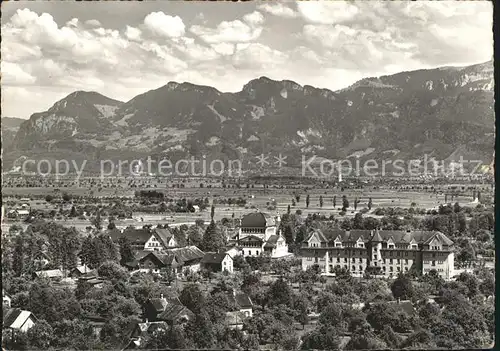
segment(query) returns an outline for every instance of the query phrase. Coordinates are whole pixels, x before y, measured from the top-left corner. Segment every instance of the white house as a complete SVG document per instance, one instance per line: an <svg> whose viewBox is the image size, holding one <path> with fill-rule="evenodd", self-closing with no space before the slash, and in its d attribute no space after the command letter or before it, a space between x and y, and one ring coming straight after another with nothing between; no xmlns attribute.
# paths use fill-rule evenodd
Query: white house
<svg viewBox="0 0 500 351"><path fill-rule="evenodd" d="M144 250L149 251L159 251L171 248L177 247L178 245L173 234L171 233L169 229L161 229L157 228L153 230L150 238L146 242L144 246Z"/></svg>
<svg viewBox="0 0 500 351"><path fill-rule="evenodd" d="M4 289L2 292L3 292L3 306L9 307L10 309L11 305L11 297L5 293Z"/></svg>
<svg viewBox="0 0 500 351"><path fill-rule="evenodd" d="M217 253L211 252L213 253L206 253L201 261L201 266L204 268L209 270L213 272L222 272L226 271L233 274L233 258L229 254L224 252L222 253Z"/></svg>
<svg viewBox="0 0 500 351"><path fill-rule="evenodd" d="M5 313L3 319L3 328L6 329L18 330L23 332L27 332L31 327L33 327L36 321L36 317L29 311L22 310L17 308L7 310Z"/></svg>

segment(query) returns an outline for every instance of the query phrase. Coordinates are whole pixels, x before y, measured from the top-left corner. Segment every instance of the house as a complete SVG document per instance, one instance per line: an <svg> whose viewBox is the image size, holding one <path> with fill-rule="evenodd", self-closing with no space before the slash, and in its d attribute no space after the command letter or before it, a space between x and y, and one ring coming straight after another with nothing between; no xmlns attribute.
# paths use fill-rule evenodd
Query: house
<svg viewBox="0 0 500 351"><path fill-rule="evenodd" d="M170 325L177 324L181 324L187 321L193 317L193 313L188 309L180 302L178 298L165 298L162 293L160 298L149 299L144 308L144 314L146 318L146 321L164 321Z"/></svg>
<svg viewBox="0 0 500 351"><path fill-rule="evenodd" d="M259 212L254 212L246 215L241 219L237 236L233 240L241 249L244 256L253 256L268 255L274 258L289 256L288 247L284 238L278 230L280 220L278 215L275 219L267 213Z"/></svg>
<svg viewBox="0 0 500 351"><path fill-rule="evenodd" d="M11 309L3 309L3 329L8 329L17 330L22 332L26 332L28 330L33 327L36 322L36 317L29 311L23 310L16 308Z"/></svg>
<svg viewBox="0 0 500 351"><path fill-rule="evenodd" d="M47 270L37 271L33 273L34 278L41 277L46 277L52 280L60 279L64 278L64 272L60 269L55 269L51 270Z"/></svg>
<svg viewBox="0 0 500 351"><path fill-rule="evenodd" d="M144 272L148 272L159 273L163 269L172 269L175 271L179 269L182 265L182 261L180 261L174 253L162 251L161 252L155 251L141 251L136 257L139 267L139 271Z"/></svg>
<svg viewBox="0 0 500 351"><path fill-rule="evenodd" d="M89 268L89 267L85 265L81 265L74 268L70 271L69 276L69 277L77 279L79 278L90 277L97 277L97 270L93 270Z"/></svg>
<svg viewBox="0 0 500 351"><path fill-rule="evenodd" d="M105 324L108 322L109 318L107 318L99 316L90 316L86 315L82 317L90 326L95 337L99 338L102 330Z"/></svg>
<svg viewBox="0 0 500 351"><path fill-rule="evenodd" d="M395 277L400 273L412 271L424 275L434 268L443 279L448 280L453 277L454 267L454 261L453 242L442 233L435 231L397 231L375 230L356 230L346 231L338 229L327 230L323 231L316 229L305 239L300 250L303 271L314 265L318 265L323 273L328 275L333 273L335 267L348 269L353 276L362 277L366 273L388 277Z"/></svg>
<svg viewBox="0 0 500 351"><path fill-rule="evenodd" d="M3 308L8 307L6 308L10 308L11 306L11 298L10 296L6 294L5 290L2 290L3 300Z"/></svg>
<svg viewBox="0 0 500 351"><path fill-rule="evenodd" d="M204 257L202 258L201 263L201 267L213 272L221 272L226 271L233 274L233 259L229 254L224 252L220 253L215 253L206 253Z"/></svg>
<svg viewBox="0 0 500 351"><path fill-rule="evenodd" d="M201 261L205 254L205 253L195 246L186 246L186 247L170 249L164 252L170 252L176 255L179 261L182 262L182 270L187 269L192 272L199 271Z"/></svg>
<svg viewBox="0 0 500 351"><path fill-rule="evenodd" d="M169 304L162 313L157 316L158 320L164 321L171 325L180 325L185 323L194 317L194 314L189 309L182 305L174 304Z"/></svg>
<svg viewBox="0 0 500 351"><path fill-rule="evenodd" d="M132 248L136 250L144 250L147 243L151 237L151 233L148 229L142 228L130 228L130 227L125 229L121 235L121 237L124 237L128 239Z"/></svg>
<svg viewBox="0 0 500 351"><path fill-rule="evenodd" d="M253 315L253 304L250 298L247 294L243 293L237 293L235 291L227 293L227 296L230 304L236 306L238 312L242 313L244 317L252 317Z"/></svg>
<svg viewBox="0 0 500 351"><path fill-rule="evenodd" d="M130 325L127 329L126 335L125 339L126 339L125 343L121 350L139 349L141 345L141 342L144 336L148 334L150 335L160 330L168 330L169 327L167 323L163 321L157 321L151 322L148 321L140 323L135 322Z"/></svg>
<svg viewBox="0 0 500 351"><path fill-rule="evenodd" d="M178 246L177 242L174 236L168 228L156 228L152 230L144 228L135 228L127 227L122 232L118 229L108 230L107 233L115 244L118 244L121 238L127 238L133 250L156 251L160 251L171 248L174 248Z"/></svg>
<svg viewBox="0 0 500 351"><path fill-rule="evenodd" d="M241 255L242 254L241 250L238 246L234 245L235 246L230 246L226 247L226 251L225 252L230 255L233 259L237 256Z"/></svg>
<svg viewBox="0 0 500 351"><path fill-rule="evenodd" d="M226 312L226 316L225 321L229 328L234 329L239 329L239 330L243 329L243 322L245 318L246 318L244 314L238 311L229 311L231 312Z"/></svg>
<svg viewBox="0 0 500 351"><path fill-rule="evenodd" d="M30 212L29 210L23 209L14 209L9 211L8 210L7 216L8 218L12 218L20 220L26 219L29 216Z"/></svg>
<svg viewBox="0 0 500 351"><path fill-rule="evenodd" d="M165 249L177 247L178 245L176 240L174 236L168 228L163 229L161 228L157 228L152 231L150 238L147 241L144 246L144 250L155 250L160 251Z"/></svg>

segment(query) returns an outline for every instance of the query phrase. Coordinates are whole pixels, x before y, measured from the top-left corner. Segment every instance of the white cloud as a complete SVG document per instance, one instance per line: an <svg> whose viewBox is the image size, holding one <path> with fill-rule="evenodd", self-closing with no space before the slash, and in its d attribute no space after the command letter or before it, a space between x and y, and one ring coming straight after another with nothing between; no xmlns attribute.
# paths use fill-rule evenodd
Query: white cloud
<svg viewBox="0 0 500 351"><path fill-rule="evenodd" d="M221 22L216 28L210 28L198 25L194 25L190 27L190 31L194 34L198 36L204 41L208 43L233 42L247 42L255 40L262 34L262 27L258 25L263 17L258 11L245 16L245 20L250 24L245 23L239 20Z"/></svg>
<svg viewBox="0 0 500 351"><path fill-rule="evenodd" d="M254 12L247 14L243 16L244 21L245 21L251 25L255 26L258 25L262 24L264 21L264 16L259 12L258 11L254 11Z"/></svg>
<svg viewBox="0 0 500 351"><path fill-rule="evenodd" d="M20 86L25 85L29 85L35 83L36 79L29 73L23 70L23 69L19 64L2 61L1 64L2 84L11 85L16 85Z"/></svg>
<svg viewBox="0 0 500 351"><path fill-rule="evenodd" d="M94 19L90 19L90 20L85 21L85 25L95 27L100 27L102 26L100 22L98 20Z"/></svg>
<svg viewBox="0 0 500 351"><path fill-rule="evenodd" d="M234 54L235 48L234 44L230 43L226 43L222 42L223 43L211 44L211 47L218 53L225 56Z"/></svg>
<svg viewBox="0 0 500 351"><path fill-rule="evenodd" d="M141 36L142 32L140 29L133 27L127 25L126 28L125 34L128 39L130 40L137 41L141 39Z"/></svg>
<svg viewBox="0 0 500 351"><path fill-rule="evenodd" d="M259 69L266 68L268 69L282 65L288 60L288 55L259 43L252 43L243 47L241 46L237 47L237 50L233 57L233 64L237 67L243 69Z"/></svg>
<svg viewBox="0 0 500 351"><path fill-rule="evenodd" d="M353 18L359 13L358 7L347 1L298 1L297 5L299 12L306 21L321 24L333 24L342 22Z"/></svg>
<svg viewBox="0 0 500 351"><path fill-rule="evenodd" d="M165 37L179 37L185 34L185 26L182 19L178 16L173 17L162 12L152 12L145 17L144 22L145 25L153 34Z"/></svg>
<svg viewBox="0 0 500 351"><path fill-rule="evenodd" d="M171 81L185 81L213 86L222 91L237 91L249 80L262 75L279 79L290 79L298 83L333 89L342 88L359 78L407 70L454 64L470 64L488 60L492 55L492 5L481 2L438 3L416 2L409 3L391 2L349 2L347 12L332 10L347 4L298 3L299 12L293 12L294 5L285 3L270 2L257 5L257 11L244 15L239 19L214 22L207 12L187 24L193 36L187 36L183 19L155 11L137 22L123 21L121 26L113 22L113 26L93 20L74 19L57 23L51 15L34 12L28 9L18 10L10 19L2 23L2 91L9 100L4 106L8 115L27 117L33 112L45 110L57 100L76 90L96 90L110 97L126 100ZM300 28L286 38L277 29ZM262 14L271 13L277 17L264 21ZM26 96L37 97L30 104L26 104ZM319 7L319 11L313 13L308 6Z"/></svg>
<svg viewBox="0 0 500 351"><path fill-rule="evenodd" d="M68 26L73 27L77 27L79 22L78 19L79 18L73 18L65 24Z"/></svg>
<svg viewBox="0 0 500 351"><path fill-rule="evenodd" d="M266 3L262 4L257 7L260 10L271 14L275 16L286 18L294 18L298 16L298 13L289 7L284 5L284 4L279 2L275 2L273 3Z"/></svg>

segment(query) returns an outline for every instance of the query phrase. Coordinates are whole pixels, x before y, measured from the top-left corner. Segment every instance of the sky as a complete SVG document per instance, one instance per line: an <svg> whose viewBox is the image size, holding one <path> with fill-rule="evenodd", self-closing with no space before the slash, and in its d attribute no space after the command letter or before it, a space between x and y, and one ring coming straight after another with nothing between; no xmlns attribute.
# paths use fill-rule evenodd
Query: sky
<svg viewBox="0 0 500 351"><path fill-rule="evenodd" d="M184 2L180 1L108 2L17 1L2 3L1 33L2 116L29 118L32 113L46 111L57 101L77 90L94 91L118 100L127 101L137 95L174 81L213 86L223 92L240 91L245 83L262 75L277 80L289 79L301 84L336 90L349 86L359 79L406 71L444 66L463 66L488 61L493 57L492 4L486 1L380 1L226 2Z"/></svg>

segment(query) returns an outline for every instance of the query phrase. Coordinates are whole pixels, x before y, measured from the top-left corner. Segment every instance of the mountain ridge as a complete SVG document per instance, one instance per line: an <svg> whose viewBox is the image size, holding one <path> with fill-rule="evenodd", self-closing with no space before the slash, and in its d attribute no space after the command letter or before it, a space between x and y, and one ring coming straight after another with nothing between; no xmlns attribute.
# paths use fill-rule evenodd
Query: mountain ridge
<svg viewBox="0 0 500 351"><path fill-rule="evenodd" d="M92 159L97 155L124 153L164 155L179 157L206 155L214 157L248 159L262 153L287 152L295 162L304 154L331 158L366 157L385 158L390 150L397 157L416 157L430 151L443 160L460 149L482 158L491 157L494 138L493 89L493 71L492 60L484 63L461 67L446 67L397 73L392 75L364 78L346 88L335 91L300 84L286 79L278 81L264 76L248 81L239 92L224 93L213 87L172 81L158 88L144 92L125 102L108 98L96 92L77 91L58 101L47 111L35 114L20 126L9 151L14 155L34 149L80 152Z"/></svg>

